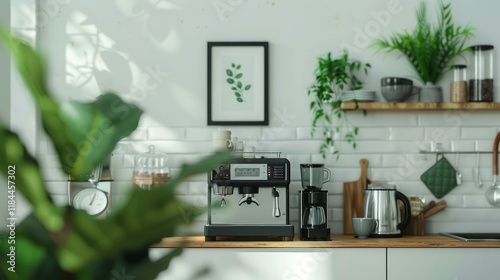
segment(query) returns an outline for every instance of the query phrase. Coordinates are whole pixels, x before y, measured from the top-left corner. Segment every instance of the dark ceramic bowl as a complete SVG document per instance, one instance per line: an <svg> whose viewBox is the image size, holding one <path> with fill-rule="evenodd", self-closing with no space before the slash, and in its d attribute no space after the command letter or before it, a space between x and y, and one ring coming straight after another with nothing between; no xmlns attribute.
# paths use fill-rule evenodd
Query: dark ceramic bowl
<svg viewBox="0 0 500 280"><path fill-rule="evenodd" d="M413 89L413 81L405 78L395 77L385 77L381 79L381 91L384 98L387 102L402 102L406 100L412 93Z"/></svg>
<svg viewBox="0 0 500 280"><path fill-rule="evenodd" d="M381 79L381 86L398 85L413 85L413 81L409 79L398 77L385 77Z"/></svg>

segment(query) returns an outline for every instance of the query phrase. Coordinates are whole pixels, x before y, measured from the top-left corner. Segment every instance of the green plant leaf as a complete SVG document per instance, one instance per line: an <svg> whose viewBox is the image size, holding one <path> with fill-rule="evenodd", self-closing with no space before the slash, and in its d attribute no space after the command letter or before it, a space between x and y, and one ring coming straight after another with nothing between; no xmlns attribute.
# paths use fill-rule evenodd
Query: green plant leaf
<svg viewBox="0 0 500 280"><path fill-rule="evenodd" d="M245 101L240 97L239 98L238 96L237 101L241 103Z"/></svg>
<svg viewBox="0 0 500 280"><path fill-rule="evenodd" d="M250 90L251 86L249 83L248 85L246 85L244 89L247 91Z"/></svg>
<svg viewBox="0 0 500 280"><path fill-rule="evenodd" d="M235 68L235 63L232 63L231 67L232 65L232 68ZM238 67L238 69L239 69L239 68Z"/></svg>
<svg viewBox="0 0 500 280"><path fill-rule="evenodd" d="M242 84L239 80L237 83L237 86L240 90L242 88Z"/></svg>
<svg viewBox="0 0 500 280"><path fill-rule="evenodd" d="M237 97L241 97L241 94L239 92L235 92L235 94Z"/></svg>
<svg viewBox="0 0 500 280"><path fill-rule="evenodd" d="M240 64L235 68L239 70L241 68L241 64Z"/></svg>
<svg viewBox="0 0 500 280"><path fill-rule="evenodd" d="M135 106L124 102L117 96L113 94L106 94L100 96L94 101L90 103L81 103L73 101L61 105L59 116L65 124L68 135L50 135L51 139L62 137L72 138L76 140L76 145L74 145L72 151L64 151L64 147L56 147L56 149L62 153L63 161L62 167L68 171L72 176L77 178L79 174L87 174L106 156L110 154L118 142L135 130L142 114L142 110Z"/></svg>
<svg viewBox="0 0 500 280"><path fill-rule="evenodd" d="M227 68L226 73L229 77L232 77L233 76L233 72L229 69L228 70Z"/></svg>
<svg viewBox="0 0 500 280"><path fill-rule="evenodd" d="M179 201L174 192L179 183L196 174L206 173L217 165L225 162L234 157L228 153L218 153L207 157L195 164L183 166L178 176L170 180L167 186L155 188L149 191L134 189L128 193L126 201L115 209L112 215L105 220L96 220L82 211L71 208L67 208L65 230L56 235L55 241L58 246L56 253L62 268L69 271L79 271L94 259L114 256L120 252L137 250L154 243L159 242L161 238L174 235L176 228L180 225L190 224L194 218L204 212L200 209L189 206Z"/></svg>
<svg viewBox="0 0 500 280"><path fill-rule="evenodd" d="M229 84L234 84L234 80L230 78L228 78L227 81Z"/></svg>
<svg viewBox="0 0 500 280"><path fill-rule="evenodd" d="M241 78L243 75L242 73L238 73L235 77L237 79Z"/></svg>
<svg viewBox="0 0 500 280"><path fill-rule="evenodd" d="M52 273L55 273L57 269L57 262L55 258L50 258L47 254L46 249L37 244L22 234L16 232L15 241L17 243L8 244L8 236L0 236L0 253L2 256L2 261L0 273L0 279L6 279L8 278L2 278L2 273L10 279L14 280L21 279L52 279L46 273L42 273L41 268L48 267L52 268ZM14 254L15 259L14 272L7 270L12 265L7 262L10 260L10 256L6 256L13 253L10 249L11 245L15 247ZM19 224L15 230L18 231L20 226Z"/></svg>
<svg viewBox="0 0 500 280"><path fill-rule="evenodd" d="M3 128L0 123L0 158L0 163L3 167L0 171L3 176L7 179L7 183L10 189L4 191L18 190L32 206L37 218L42 222L44 226L51 230L56 231L61 230L63 226L63 219L57 210L44 186L44 181L40 172L36 159L31 156L25 148L16 134ZM15 195L15 192L8 192L7 195Z"/></svg>
<svg viewBox="0 0 500 280"><path fill-rule="evenodd" d="M474 28L469 25L464 26L455 26L451 12L451 3L445 5L440 1L437 21L434 25L427 19L427 8L426 3L422 1L416 11L417 24L415 28L411 33L405 30L399 33L394 33L387 38L383 37L374 41L369 47L374 50L374 54L379 52L385 50L387 54L395 50L402 53L410 64L422 83L430 82L435 83L441 80L448 71L450 71L449 65L452 63L454 58L466 51L464 45L467 40L473 36L472 31Z"/></svg>
<svg viewBox="0 0 500 280"><path fill-rule="evenodd" d="M238 90L238 88L237 88L233 86L233 87L230 88L233 90Z"/></svg>

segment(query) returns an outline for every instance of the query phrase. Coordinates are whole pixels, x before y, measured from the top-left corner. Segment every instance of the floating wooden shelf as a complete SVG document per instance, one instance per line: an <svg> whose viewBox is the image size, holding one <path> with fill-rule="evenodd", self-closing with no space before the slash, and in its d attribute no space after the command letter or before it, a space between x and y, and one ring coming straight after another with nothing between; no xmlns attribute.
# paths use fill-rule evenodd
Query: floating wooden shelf
<svg viewBox="0 0 500 280"><path fill-rule="evenodd" d="M500 103L487 102L481 103L482 102L458 103L416 103L394 102L359 102L358 105L359 105L358 109L365 110L384 110L388 111L411 110L491 110L500 110ZM355 102L346 102L341 104L341 109L346 110L355 110Z"/></svg>

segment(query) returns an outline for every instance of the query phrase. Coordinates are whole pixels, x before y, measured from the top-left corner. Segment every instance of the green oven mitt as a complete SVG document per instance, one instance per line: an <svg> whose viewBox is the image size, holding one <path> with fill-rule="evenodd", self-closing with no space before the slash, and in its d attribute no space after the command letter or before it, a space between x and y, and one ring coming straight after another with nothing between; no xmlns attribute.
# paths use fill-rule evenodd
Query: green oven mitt
<svg viewBox="0 0 500 280"><path fill-rule="evenodd" d="M436 162L432 167L422 174L421 179L435 197L439 199L443 197L450 191L457 186L456 177L456 171L446 158L444 156Z"/></svg>

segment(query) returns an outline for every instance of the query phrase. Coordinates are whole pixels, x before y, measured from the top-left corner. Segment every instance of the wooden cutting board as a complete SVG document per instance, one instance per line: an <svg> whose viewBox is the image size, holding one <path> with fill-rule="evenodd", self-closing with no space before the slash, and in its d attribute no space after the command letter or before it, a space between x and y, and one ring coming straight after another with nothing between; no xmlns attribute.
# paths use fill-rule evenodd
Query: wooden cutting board
<svg viewBox="0 0 500 280"><path fill-rule="evenodd" d="M352 227L352 218L364 217L364 195L361 191L366 189L368 184L373 183L367 179L367 174L368 160L364 158L360 160L361 173L361 177L357 181L349 182L344 182L343 187L343 201L344 209L343 214L344 224L344 234L354 234L354 231Z"/></svg>

